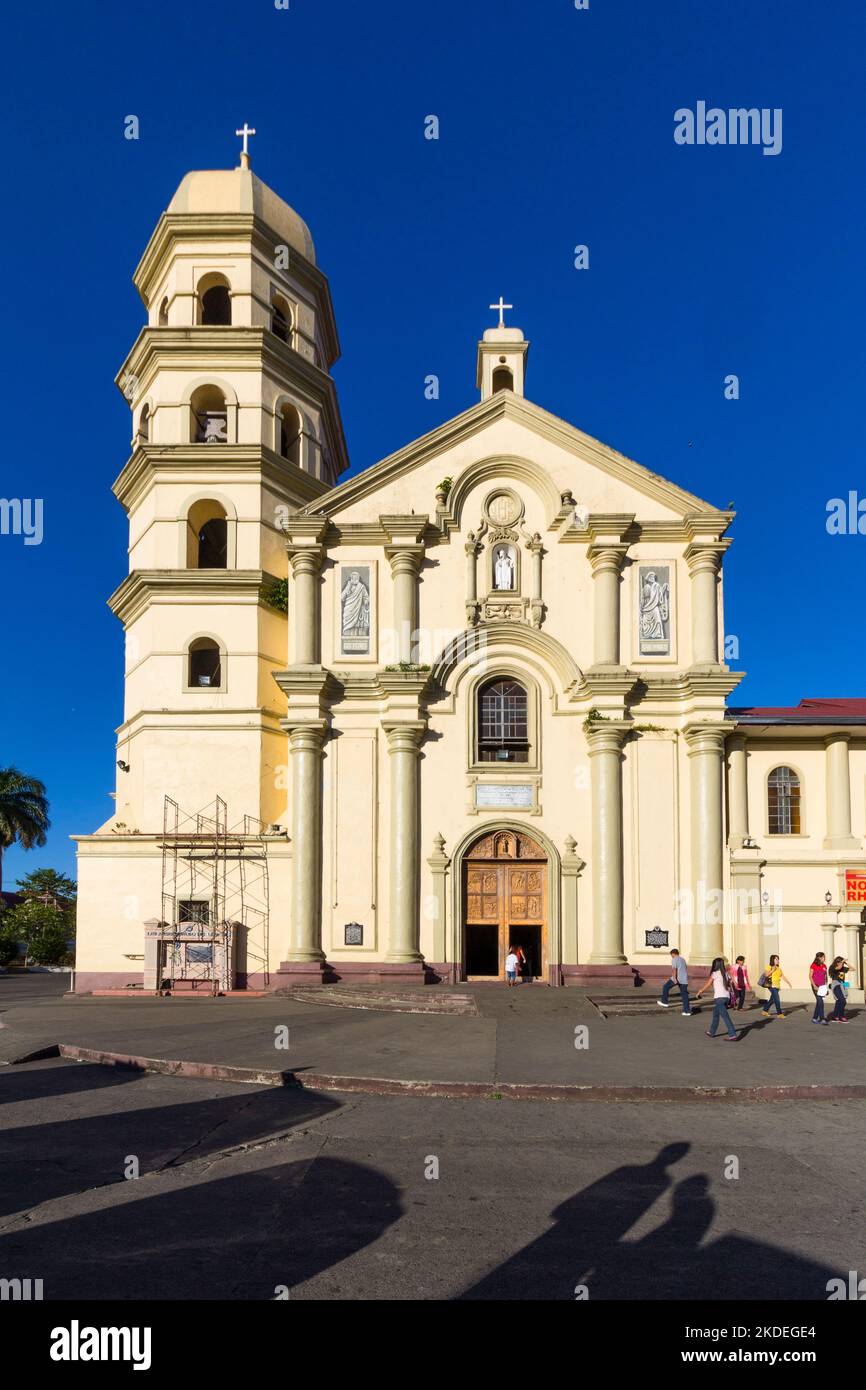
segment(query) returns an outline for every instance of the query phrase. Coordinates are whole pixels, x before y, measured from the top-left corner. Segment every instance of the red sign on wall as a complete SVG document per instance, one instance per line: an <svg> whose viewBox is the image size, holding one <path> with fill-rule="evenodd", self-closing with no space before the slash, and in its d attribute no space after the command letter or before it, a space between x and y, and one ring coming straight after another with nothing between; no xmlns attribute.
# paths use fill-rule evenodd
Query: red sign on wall
<svg viewBox="0 0 866 1390"><path fill-rule="evenodd" d="M846 894L846 902L856 904L866 904L866 870L846 870L845 876Z"/></svg>

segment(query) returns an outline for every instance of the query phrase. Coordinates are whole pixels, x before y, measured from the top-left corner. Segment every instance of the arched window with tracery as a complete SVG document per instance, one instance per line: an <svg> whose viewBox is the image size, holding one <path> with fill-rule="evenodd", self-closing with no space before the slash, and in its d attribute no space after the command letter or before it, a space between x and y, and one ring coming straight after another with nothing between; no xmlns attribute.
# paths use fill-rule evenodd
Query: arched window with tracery
<svg viewBox="0 0 866 1390"><path fill-rule="evenodd" d="M528 705L527 691L518 681L497 676L480 687L478 694L477 728L478 732L478 762L525 763L529 758Z"/></svg>
<svg viewBox="0 0 866 1390"><path fill-rule="evenodd" d="M793 769L787 766L779 766L771 772L768 779L768 829L770 834L784 835L799 834L801 830L801 789L799 777Z"/></svg>

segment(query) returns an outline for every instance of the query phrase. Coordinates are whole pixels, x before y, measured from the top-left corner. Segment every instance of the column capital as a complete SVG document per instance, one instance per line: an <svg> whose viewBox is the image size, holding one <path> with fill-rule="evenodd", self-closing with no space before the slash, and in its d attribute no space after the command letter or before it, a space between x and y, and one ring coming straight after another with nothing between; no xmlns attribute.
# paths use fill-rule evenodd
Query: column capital
<svg viewBox="0 0 866 1390"><path fill-rule="evenodd" d="M714 754L720 757L724 754L727 732L722 725L710 724L712 725L695 725L688 727L684 730L684 736L689 747L688 757L705 754Z"/></svg>
<svg viewBox="0 0 866 1390"><path fill-rule="evenodd" d="M721 567L722 557L731 544L730 539L710 541L691 541L685 550L685 558L692 576L702 573L718 574Z"/></svg>
<svg viewBox="0 0 866 1390"><path fill-rule="evenodd" d="M306 721L291 724L287 721L282 721L282 726L289 734L292 752L303 751L321 753L329 727L328 722L324 720Z"/></svg>
<svg viewBox="0 0 866 1390"><path fill-rule="evenodd" d="M425 552L423 545L411 543L403 544L399 543L385 546L385 553L391 565L392 574L395 578L401 574L407 574L413 577L418 575Z"/></svg>
<svg viewBox="0 0 866 1390"><path fill-rule="evenodd" d="M588 745L588 754L590 758L602 753L612 753L621 754L625 736L628 731L628 724L601 719L584 722L584 727Z"/></svg>
<svg viewBox="0 0 866 1390"><path fill-rule="evenodd" d="M383 721L381 726L386 734L389 742L389 754L400 752L407 752L418 753L420 749L420 743L426 731L426 721Z"/></svg>
<svg viewBox="0 0 866 1390"><path fill-rule="evenodd" d="M727 752L745 752L747 743L747 736L743 733L737 733L726 735Z"/></svg>
<svg viewBox="0 0 866 1390"><path fill-rule="evenodd" d="M314 578L319 576L324 555L324 548L319 545L313 545L295 546L290 544L287 548L288 555L292 568L293 577L297 579L300 575L308 575Z"/></svg>
<svg viewBox="0 0 866 1390"><path fill-rule="evenodd" d="M613 574L620 577L629 547L627 544L611 544L600 542L594 542L589 547L587 552L591 565L594 578L601 574Z"/></svg>
<svg viewBox="0 0 866 1390"><path fill-rule="evenodd" d="M840 741L849 744L852 736L850 732L846 730L838 730L824 735L824 745L825 749Z"/></svg>

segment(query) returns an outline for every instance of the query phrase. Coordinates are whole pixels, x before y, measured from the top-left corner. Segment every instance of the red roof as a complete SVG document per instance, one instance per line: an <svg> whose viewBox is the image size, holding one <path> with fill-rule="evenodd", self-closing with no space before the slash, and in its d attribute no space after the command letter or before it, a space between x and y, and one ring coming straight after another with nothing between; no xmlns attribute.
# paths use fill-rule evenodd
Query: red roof
<svg viewBox="0 0 866 1390"><path fill-rule="evenodd" d="M759 707L729 708L728 713L732 718L747 722L823 723L843 723L866 722L866 698L820 697L809 697L801 700L797 707Z"/></svg>

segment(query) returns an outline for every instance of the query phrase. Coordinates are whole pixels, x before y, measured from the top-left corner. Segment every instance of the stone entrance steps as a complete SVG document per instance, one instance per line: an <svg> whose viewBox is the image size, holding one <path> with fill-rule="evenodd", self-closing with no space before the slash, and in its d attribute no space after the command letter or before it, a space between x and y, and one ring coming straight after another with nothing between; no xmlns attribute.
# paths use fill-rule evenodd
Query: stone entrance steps
<svg viewBox="0 0 866 1390"><path fill-rule="evenodd" d="M478 1010L472 994L426 988L401 991L361 986L317 985L313 986L296 986L276 993L299 1001L337 1007L411 1013L442 1013L454 1015L477 1016Z"/></svg>

